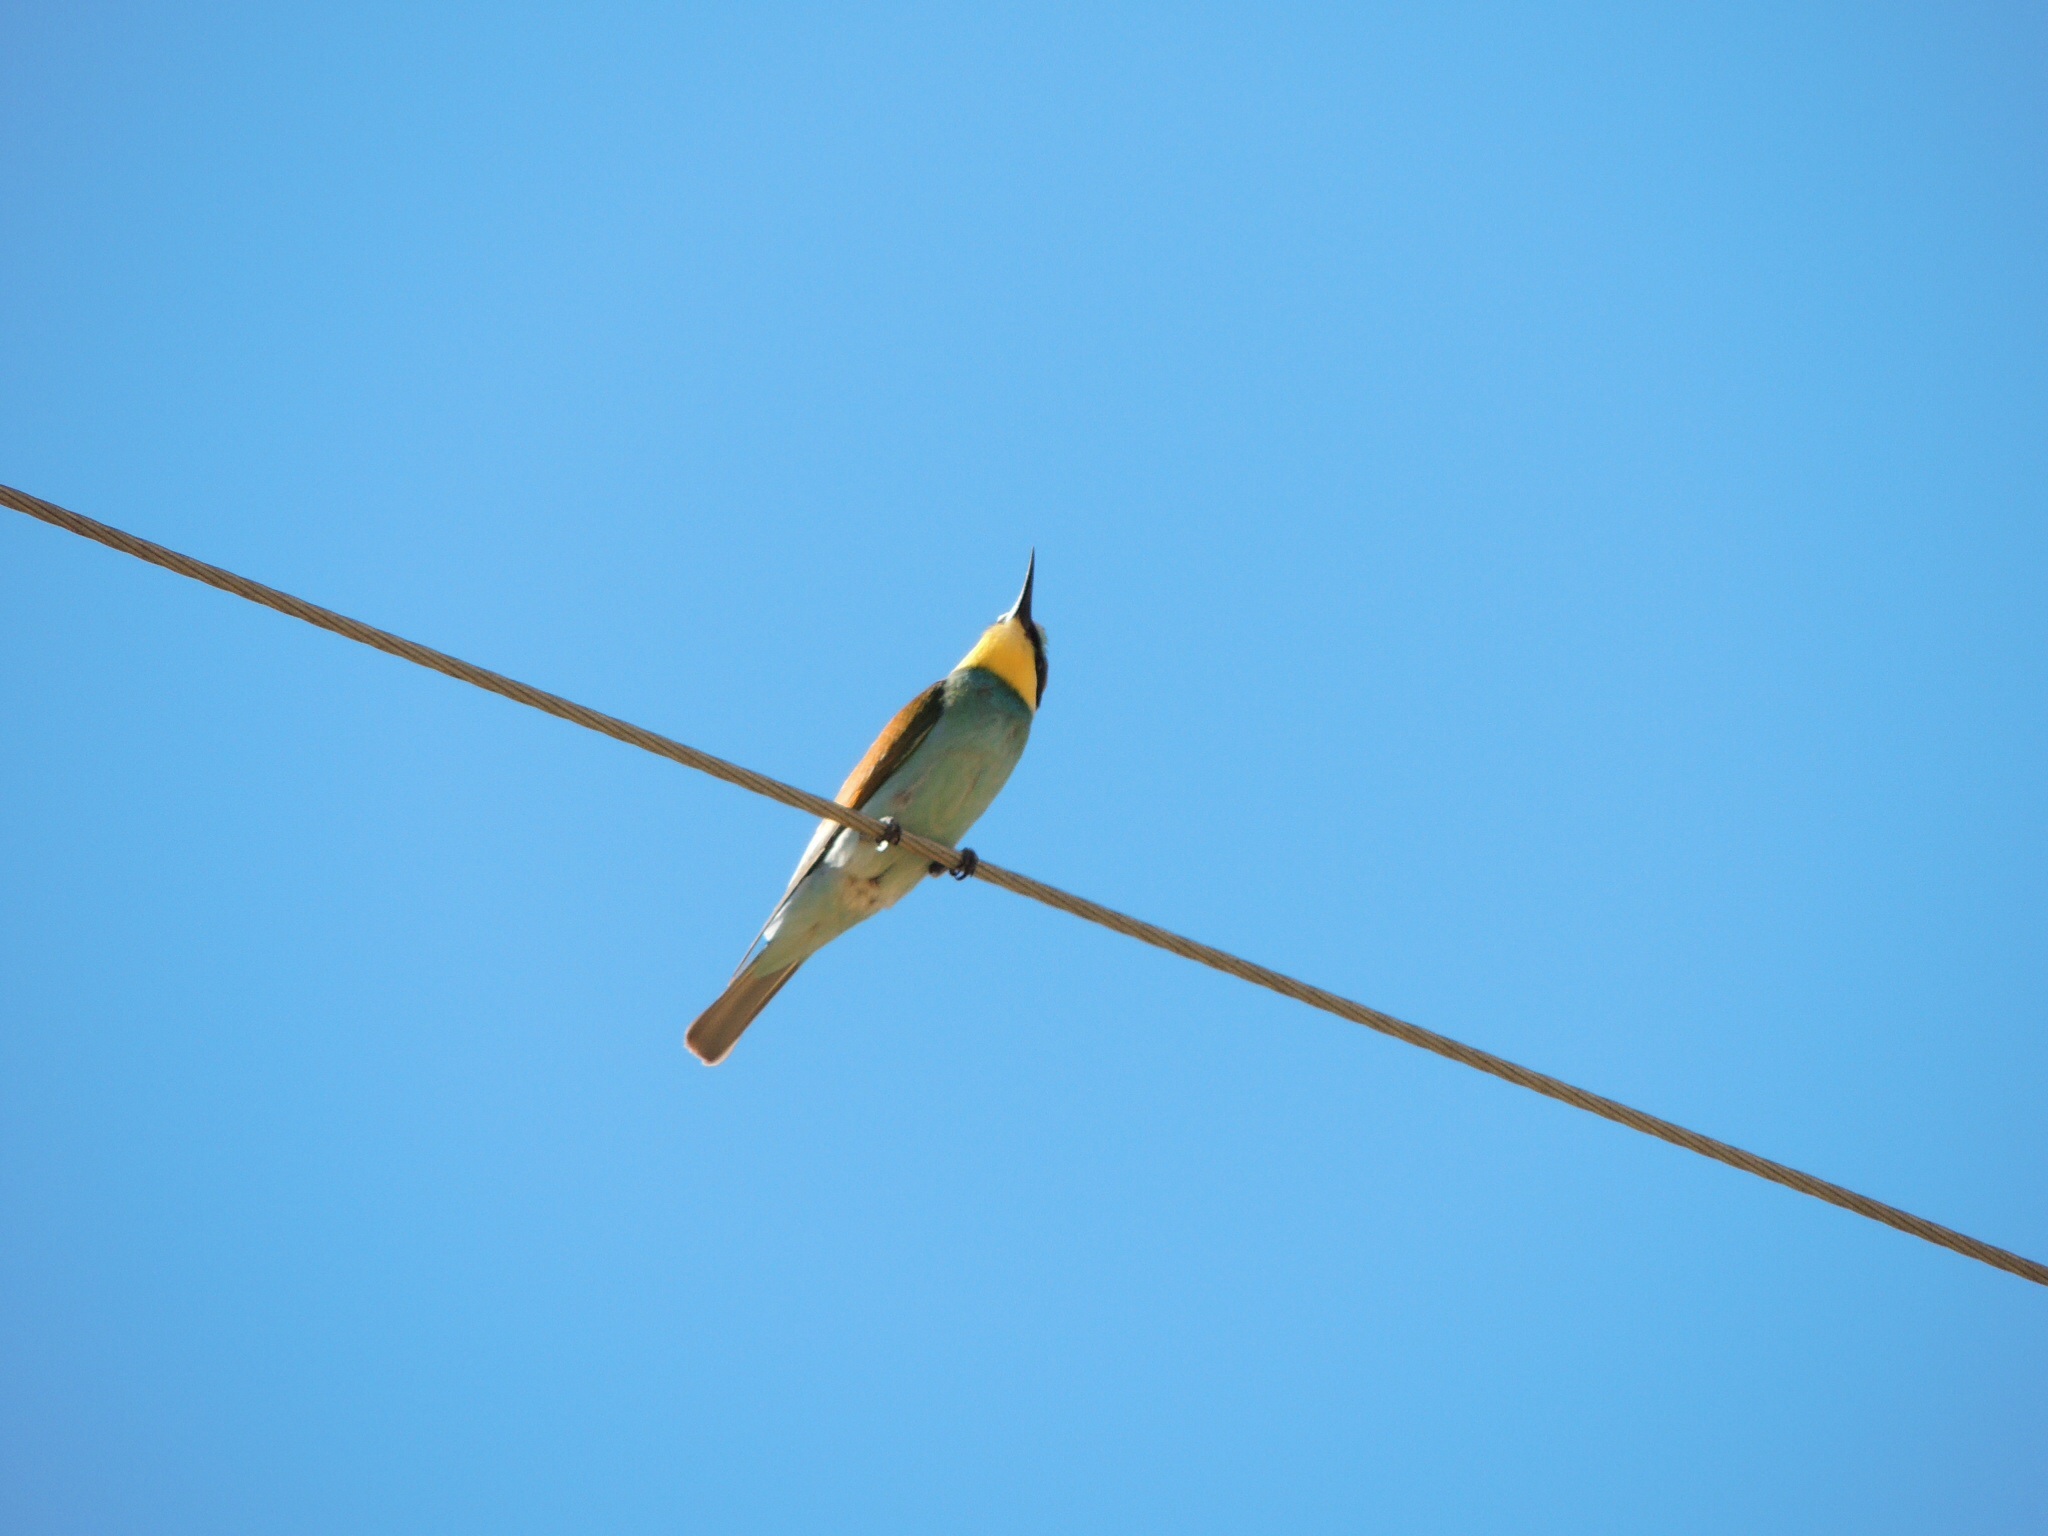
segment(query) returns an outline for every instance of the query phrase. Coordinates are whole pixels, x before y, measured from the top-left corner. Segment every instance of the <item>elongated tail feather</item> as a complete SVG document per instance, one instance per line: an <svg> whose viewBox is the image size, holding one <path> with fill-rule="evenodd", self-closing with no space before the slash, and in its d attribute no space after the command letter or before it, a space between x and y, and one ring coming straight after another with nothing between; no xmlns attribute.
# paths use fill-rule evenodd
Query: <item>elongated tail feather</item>
<svg viewBox="0 0 2048 1536"><path fill-rule="evenodd" d="M744 1031L801 966L801 961L786 967L757 974L743 973L735 978L722 995L699 1016L686 1033L686 1046L707 1065L716 1065L724 1059Z"/></svg>

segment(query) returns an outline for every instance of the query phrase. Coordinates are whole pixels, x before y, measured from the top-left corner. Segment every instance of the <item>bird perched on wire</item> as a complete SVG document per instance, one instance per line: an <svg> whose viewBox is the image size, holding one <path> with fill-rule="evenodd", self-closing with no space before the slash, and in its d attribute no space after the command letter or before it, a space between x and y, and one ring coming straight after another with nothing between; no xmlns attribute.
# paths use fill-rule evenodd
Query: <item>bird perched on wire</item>
<svg viewBox="0 0 2048 1536"><path fill-rule="evenodd" d="M942 844L955 845L999 793L1024 750L1047 679L1046 632L1032 619L1035 551L1018 600L984 634L949 676L920 693L886 727L834 797L840 803ZM723 993L686 1031L688 1048L708 1065L722 1061L746 1028L806 960L838 935L900 900L926 874L941 871L894 841L879 843L828 819L819 824L778 904Z"/></svg>

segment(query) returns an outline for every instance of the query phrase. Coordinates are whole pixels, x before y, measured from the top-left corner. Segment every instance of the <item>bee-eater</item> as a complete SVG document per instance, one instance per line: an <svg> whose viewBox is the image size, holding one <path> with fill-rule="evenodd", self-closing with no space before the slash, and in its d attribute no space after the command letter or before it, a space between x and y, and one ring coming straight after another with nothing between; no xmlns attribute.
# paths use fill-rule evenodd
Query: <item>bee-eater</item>
<svg viewBox="0 0 2048 1536"><path fill-rule="evenodd" d="M893 718L843 784L835 800L932 840L954 846L994 800L1023 752L1047 679L1046 636L1032 616L1035 553L1016 604L989 628L949 676L923 691ZM750 1023L808 958L843 932L901 899L933 867L895 842L886 848L831 820L820 822L779 902L723 994L688 1028L686 1044L706 1065L721 1062Z"/></svg>

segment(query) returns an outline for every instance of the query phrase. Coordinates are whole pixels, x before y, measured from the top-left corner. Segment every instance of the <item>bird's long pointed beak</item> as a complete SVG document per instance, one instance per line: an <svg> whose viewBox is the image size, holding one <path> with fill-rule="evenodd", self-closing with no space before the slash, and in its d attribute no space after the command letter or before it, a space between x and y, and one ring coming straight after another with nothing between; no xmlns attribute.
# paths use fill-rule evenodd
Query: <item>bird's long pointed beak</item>
<svg viewBox="0 0 2048 1536"><path fill-rule="evenodd" d="M1035 575L1035 548L1031 554L1026 577L1020 594L1012 609L1006 618L1015 618L1028 628L1032 620L1032 600Z"/></svg>

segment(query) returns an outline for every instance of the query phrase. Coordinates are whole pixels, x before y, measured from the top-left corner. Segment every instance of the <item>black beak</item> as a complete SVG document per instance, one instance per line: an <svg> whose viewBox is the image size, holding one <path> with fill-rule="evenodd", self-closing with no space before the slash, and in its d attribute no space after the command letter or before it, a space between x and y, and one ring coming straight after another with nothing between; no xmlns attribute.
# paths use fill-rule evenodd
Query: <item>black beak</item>
<svg viewBox="0 0 2048 1536"><path fill-rule="evenodd" d="M1019 620L1028 631L1032 626L1032 600L1035 575L1035 548L1031 555L1026 577L1018 599L1006 618L1014 617Z"/></svg>

